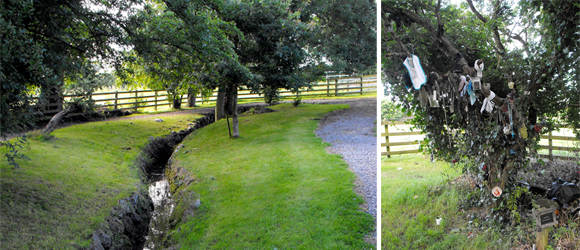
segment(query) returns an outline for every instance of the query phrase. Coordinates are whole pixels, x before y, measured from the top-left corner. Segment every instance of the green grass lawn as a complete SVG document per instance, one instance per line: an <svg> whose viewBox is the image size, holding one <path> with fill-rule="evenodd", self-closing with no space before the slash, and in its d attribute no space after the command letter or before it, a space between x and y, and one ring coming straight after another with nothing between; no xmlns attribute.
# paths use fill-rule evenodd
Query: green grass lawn
<svg viewBox="0 0 580 250"><path fill-rule="evenodd" d="M164 123L153 122L154 118L88 123L56 130L52 133L56 138L46 141L31 139L22 151L31 161L19 161L21 168L13 169L7 162L4 156L6 148L0 147L0 244L2 249L74 249L78 246L89 246L89 237L109 213L118 200L128 196L139 188L143 188L140 182L137 171L133 166L133 161L142 147L147 143L149 136L162 136L173 130L187 129L187 124L201 116L189 114L163 117Z"/></svg>
<svg viewBox="0 0 580 250"><path fill-rule="evenodd" d="M461 193L458 188L450 184L460 174L447 163L441 162L430 163L428 156L417 154L393 156L391 158L383 157L381 166L382 188L382 249L499 249L496 236L493 232L476 229L469 230L469 223L465 213L458 208L459 197ZM435 224L437 218L441 219L440 225Z"/></svg>
<svg viewBox="0 0 580 250"><path fill-rule="evenodd" d="M364 236L374 230L374 218L363 212L359 206L363 201L353 190L354 175L340 156L327 154L325 147L329 146L314 134L319 119L330 111L347 107L347 105L321 105L303 104L294 109L290 103L271 107L279 112L244 116L239 118L241 138L229 140L226 121L222 120L196 131L184 141L184 148L173 157L176 165L187 170L198 180L186 188L197 193L202 203L196 212L196 216L186 221L174 233L173 241L184 249L373 249L375 244L365 243Z"/></svg>

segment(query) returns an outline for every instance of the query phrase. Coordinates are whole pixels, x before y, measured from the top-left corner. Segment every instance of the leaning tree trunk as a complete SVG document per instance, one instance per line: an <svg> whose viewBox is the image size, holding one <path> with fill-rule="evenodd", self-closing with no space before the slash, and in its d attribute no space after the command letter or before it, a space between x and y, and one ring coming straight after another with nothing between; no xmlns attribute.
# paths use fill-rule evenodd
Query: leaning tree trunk
<svg viewBox="0 0 580 250"><path fill-rule="evenodd" d="M45 127L42 132L43 134L48 135L55 129L64 116L71 112L74 109L71 107L69 107L59 112L55 115L53 117Z"/></svg>
<svg viewBox="0 0 580 250"><path fill-rule="evenodd" d="M221 86L218 90L218 93L216 101L215 110L215 121L217 121L225 117L224 108L225 94L226 94L224 89Z"/></svg>
<svg viewBox="0 0 580 250"><path fill-rule="evenodd" d="M233 101L231 101L232 121L232 126L233 130L232 135L233 138L239 138L239 126L237 108L237 98L238 100L237 92L237 88L235 88L235 90L231 92L233 93L227 98Z"/></svg>
<svg viewBox="0 0 580 250"><path fill-rule="evenodd" d="M192 88L189 88L188 91L188 99L187 106L190 107L196 107L195 103L196 101L196 97L197 93L194 92Z"/></svg>
<svg viewBox="0 0 580 250"><path fill-rule="evenodd" d="M232 138L239 138L239 125L238 121L237 104L237 86L232 86L227 92L227 96L225 105L226 111L227 114L232 117Z"/></svg>

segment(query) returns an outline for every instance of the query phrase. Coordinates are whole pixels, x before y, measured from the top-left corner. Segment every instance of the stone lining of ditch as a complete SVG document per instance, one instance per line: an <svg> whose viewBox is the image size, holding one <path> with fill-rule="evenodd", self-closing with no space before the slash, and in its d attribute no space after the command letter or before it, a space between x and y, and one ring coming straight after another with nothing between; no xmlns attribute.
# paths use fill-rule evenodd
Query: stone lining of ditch
<svg viewBox="0 0 580 250"><path fill-rule="evenodd" d="M171 193L176 206L170 219L171 228L174 228L186 219L195 215L195 211L201 204L199 197L195 192L187 190L187 186L193 183L196 179L188 171L172 161L172 155L180 149L177 145L181 143L189 134L196 130L215 122L215 113L211 112L196 120L195 124L187 129L177 132L173 132L164 137L151 138L136 160L135 165L139 170L142 184L146 184L156 180L165 173L171 186ZM134 192L130 197L118 201L118 205L113 207L111 215L107 217L103 226L91 235L91 244L89 249L93 250L126 249L142 249L147 233L153 210L153 203L147 192L146 188L139 187L138 192ZM251 113L256 114L274 112L274 110L258 106L246 106L238 108L238 114L245 114ZM176 246L160 246L164 248L172 248Z"/></svg>

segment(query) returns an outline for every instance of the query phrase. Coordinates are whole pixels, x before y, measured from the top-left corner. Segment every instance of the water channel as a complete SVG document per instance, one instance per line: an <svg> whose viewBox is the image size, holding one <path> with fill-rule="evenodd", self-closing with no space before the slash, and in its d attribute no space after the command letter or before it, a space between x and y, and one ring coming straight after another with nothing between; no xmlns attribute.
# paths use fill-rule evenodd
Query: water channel
<svg viewBox="0 0 580 250"><path fill-rule="evenodd" d="M175 205L171 197L169 181L164 177L160 180L156 181L149 185L148 191L154 205L154 209L149 227L149 233L145 238L146 240L144 244L143 250L151 250L155 249L156 244L163 242L164 233L170 229L169 221Z"/></svg>

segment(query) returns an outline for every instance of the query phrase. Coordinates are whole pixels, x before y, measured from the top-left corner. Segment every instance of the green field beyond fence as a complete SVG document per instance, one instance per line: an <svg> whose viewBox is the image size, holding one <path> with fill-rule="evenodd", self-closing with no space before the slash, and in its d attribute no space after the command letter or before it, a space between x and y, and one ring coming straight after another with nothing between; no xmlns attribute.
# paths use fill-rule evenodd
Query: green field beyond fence
<svg viewBox="0 0 580 250"><path fill-rule="evenodd" d="M411 130L412 125L397 121L382 121L380 130L381 134L381 155L389 157L393 155L411 154L418 153L420 143L426 136L419 130ZM540 142L541 148L537 153L543 158L552 159L556 158L563 159L568 159L575 158L580 150L580 141L578 141L571 129L563 128L558 131L554 131L547 134L542 134Z"/></svg>
<svg viewBox="0 0 580 250"><path fill-rule="evenodd" d="M97 93L92 94L91 99L95 101L96 109L127 110L132 110L137 111L138 109L149 108L168 107L171 102L166 91L142 90L135 90L131 91L121 91ZM372 93L377 91L377 79L376 75L369 75L360 77L343 77L329 78L324 82L319 82L308 88L303 88L299 90L298 95L303 98L329 97L335 96ZM253 93L249 90L240 90L238 93L238 100L246 102L249 101L262 101L263 97L261 94ZM56 103L52 104L44 104L36 107L40 110L44 110L43 114L48 115L55 114L61 110L62 105ZM196 98L196 105L202 103L214 102L217 98L217 90L214 90L211 96L205 99L198 95ZM291 99L297 96L289 90L279 89L280 99ZM77 96L73 95L64 95L64 103L70 102ZM186 94L182 96L182 102L187 103L188 96Z"/></svg>

